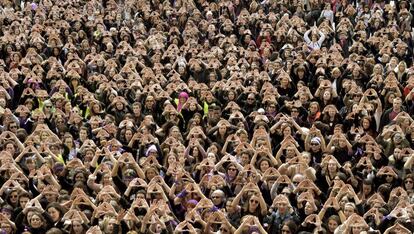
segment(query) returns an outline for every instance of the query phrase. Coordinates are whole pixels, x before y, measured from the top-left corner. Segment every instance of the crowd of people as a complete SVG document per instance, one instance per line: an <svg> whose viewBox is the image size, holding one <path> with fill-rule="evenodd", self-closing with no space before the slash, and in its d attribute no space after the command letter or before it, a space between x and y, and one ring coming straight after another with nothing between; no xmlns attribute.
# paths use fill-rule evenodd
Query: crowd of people
<svg viewBox="0 0 414 234"><path fill-rule="evenodd" d="M63 234L174 233L289 234L304 233L351 234L374 233L401 234L414 232L414 78L413 51L414 1L360 0L223 0L217 1L195 0L119 0L2 0L0 10L0 126L0 229L3 234Z"/></svg>

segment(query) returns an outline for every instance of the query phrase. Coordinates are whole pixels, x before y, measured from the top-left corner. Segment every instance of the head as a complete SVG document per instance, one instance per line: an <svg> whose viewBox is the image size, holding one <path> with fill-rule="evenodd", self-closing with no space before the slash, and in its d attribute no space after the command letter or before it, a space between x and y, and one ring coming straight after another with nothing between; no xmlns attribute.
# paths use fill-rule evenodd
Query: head
<svg viewBox="0 0 414 234"><path fill-rule="evenodd" d="M40 213L34 212L30 217L30 219L28 220L31 227L37 229L37 228L41 228L44 224L45 226L45 221L43 217Z"/></svg>
<svg viewBox="0 0 414 234"><path fill-rule="evenodd" d="M354 203L348 202L347 202L344 207L344 208L343 212L347 219L349 217L356 212L356 207Z"/></svg>
<svg viewBox="0 0 414 234"><path fill-rule="evenodd" d="M49 214L51 218L54 223L58 222L63 216L64 212L65 212L63 207L58 203L51 203L47 206L46 210L48 214Z"/></svg>
<svg viewBox="0 0 414 234"><path fill-rule="evenodd" d="M333 233L336 229L341 223L339 216L335 215L333 215L328 218L328 224L327 224L329 232Z"/></svg>
<svg viewBox="0 0 414 234"><path fill-rule="evenodd" d="M210 195L212 196L210 196L213 203L216 207L218 207L222 205L225 201L225 193L221 190L216 190Z"/></svg>
<svg viewBox="0 0 414 234"><path fill-rule="evenodd" d="M394 111L398 111L398 113L401 109L402 105L402 99L399 97L397 97L393 99L393 104L392 102L393 108Z"/></svg>
<svg viewBox="0 0 414 234"><path fill-rule="evenodd" d="M288 220L284 222L281 227L280 233L283 234L293 234L297 233L298 229L298 228L294 221L292 220Z"/></svg>

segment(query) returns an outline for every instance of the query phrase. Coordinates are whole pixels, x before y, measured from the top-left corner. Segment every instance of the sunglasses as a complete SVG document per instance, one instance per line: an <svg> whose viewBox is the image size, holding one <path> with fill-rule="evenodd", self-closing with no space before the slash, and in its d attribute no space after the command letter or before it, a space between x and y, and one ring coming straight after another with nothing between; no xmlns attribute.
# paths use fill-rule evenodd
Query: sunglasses
<svg viewBox="0 0 414 234"><path fill-rule="evenodd" d="M250 200L251 204L252 203L258 204L260 202L256 200Z"/></svg>
<svg viewBox="0 0 414 234"><path fill-rule="evenodd" d="M413 184L413 181L411 180L406 180L405 182L406 184L409 183Z"/></svg>
<svg viewBox="0 0 414 234"><path fill-rule="evenodd" d="M320 144L316 143L312 143L309 145L314 146L318 146Z"/></svg>

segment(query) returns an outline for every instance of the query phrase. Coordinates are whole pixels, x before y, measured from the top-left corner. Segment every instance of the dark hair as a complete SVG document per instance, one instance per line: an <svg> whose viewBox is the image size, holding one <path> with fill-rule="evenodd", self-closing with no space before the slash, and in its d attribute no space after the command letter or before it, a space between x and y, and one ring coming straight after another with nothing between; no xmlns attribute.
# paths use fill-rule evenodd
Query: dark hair
<svg viewBox="0 0 414 234"><path fill-rule="evenodd" d="M57 228L54 227L52 228L45 233L47 234L63 234L63 231Z"/></svg>
<svg viewBox="0 0 414 234"><path fill-rule="evenodd" d="M30 199L32 198L31 194L27 192L20 192L18 196L18 200L19 202L22 197L26 197Z"/></svg>
<svg viewBox="0 0 414 234"><path fill-rule="evenodd" d="M287 226L289 229L291 233L297 233L298 228L294 221L290 220L288 220L282 223L284 224L281 225L281 229L285 226Z"/></svg>
<svg viewBox="0 0 414 234"><path fill-rule="evenodd" d="M59 219L61 219L66 212L65 208L58 203L57 202L53 202L51 203L46 207L46 211L50 208L54 208L59 211Z"/></svg>

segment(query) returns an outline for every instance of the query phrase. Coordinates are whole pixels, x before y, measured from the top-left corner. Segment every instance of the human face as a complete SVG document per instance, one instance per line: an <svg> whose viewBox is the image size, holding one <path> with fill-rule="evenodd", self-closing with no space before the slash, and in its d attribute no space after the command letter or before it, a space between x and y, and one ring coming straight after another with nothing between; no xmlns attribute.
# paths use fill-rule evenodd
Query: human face
<svg viewBox="0 0 414 234"><path fill-rule="evenodd" d="M283 129L283 133L284 137L286 137L290 135L291 135L291 128L288 126Z"/></svg>
<svg viewBox="0 0 414 234"><path fill-rule="evenodd" d="M293 147L288 147L286 150L286 154L288 155L285 155L289 158L293 158L295 154L295 151Z"/></svg>
<svg viewBox="0 0 414 234"><path fill-rule="evenodd" d="M56 208L52 207L51 206L48 210L47 209L48 213L53 221L54 222L58 222L60 218L60 213Z"/></svg>
<svg viewBox="0 0 414 234"><path fill-rule="evenodd" d="M352 234L360 234L363 230L364 229L360 226L352 226Z"/></svg>
<svg viewBox="0 0 414 234"><path fill-rule="evenodd" d="M151 96L147 98L145 104L147 108L151 108L154 104L154 98Z"/></svg>
<svg viewBox="0 0 414 234"><path fill-rule="evenodd" d="M136 114L140 114L141 110L140 106L138 105L133 105L133 113Z"/></svg>
<svg viewBox="0 0 414 234"><path fill-rule="evenodd" d="M79 234L83 232L83 228L82 224L78 221L73 221L72 223L72 227L73 231L77 234Z"/></svg>
<svg viewBox="0 0 414 234"><path fill-rule="evenodd" d="M241 158L242 160L242 165L245 165L249 163L250 162L250 158L248 154L242 154Z"/></svg>
<svg viewBox="0 0 414 234"><path fill-rule="evenodd" d="M331 159L328 163L328 171L330 172L334 172L338 169L337 168L336 162L335 162L332 160Z"/></svg>
<svg viewBox="0 0 414 234"><path fill-rule="evenodd" d="M41 218L36 214L34 214L30 219L30 223L32 227L36 229L36 228L40 228L43 224L43 222Z"/></svg>
<svg viewBox="0 0 414 234"><path fill-rule="evenodd" d="M249 200L249 206L251 209L255 209L258 208L259 204L259 201L257 197L256 196L252 196Z"/></svg>
<svg viewBox="0 0 414 234"><path fill-rule="evenodd" d="M349 217L355 212L353 207L350 205L346 204L344 208L344 214L347 218Z"/></svg>
<svg viewBox="0 0 414 234"><path fill-rule="evenodd" d="M3 222L0 227L1 227L1 231L2 230L6 233L4 234L8 234L12 233L13 230L11 225L9 223Z"/></svg>
<svg viewBox="0 0 414 234"><path fill-rule="evenodd" d="M367 119L363 119L362 124L363 128L365 129L369 129L370 125L370 121Z"/></svg>
<svg viewBox="0 0 414 234"><path fill-rule="evenodd" d="M154 170L148 170L146 174L147 179L150 180L156 176L156 174Z"/></svg>
<svg viewBox="0 0 414 234"><path fill-rule="evenodd" d="M407 190L412 190L414 186L413 185L413 180L410 178L406 179L404 182L406 191Z"/></svg>
<svg viewBox="0 0 414 234"><path fill-rule="evenodd" d="M104 185L108 185L111 184L112 180L111 176L109 174L105 174L103 178L103 181Z"/></svg>
<svg viewBox="0 0 414 234"><path fill-rule="evenodd" d="M287 87L289 83L289 82L288 78L284 77L283 77L280 82L281 82L281 86L283 87Z"/></svg>
<svg viewBox="0 0 414 234"><path fill-rule="evenodd" d="M328 221L328 227L329 231L333 233L338 226L338 224L335 220L331 219Z"/></svg>
<svg viewBox="0 0 414 234"><path fill-rule="evenodd" d="M70 137L66 138L65 139L65 144L68 148L72 148L73 147L73 143L72 138L68 138Z"/></svg>
<svg viewBox="0 0 414 234"><path fill-rule="evenodd" d="M316 104L312 104L312 106L311 104L309 108L310 108L311 115L312 114L316 114L318 110L318 108Z"/></svg>
<svg viewBox="0 0 414 234"><path fill-rule="evenodd" d="M78 182L85 182L86 180L86 179L83 173L79 173L75 175L75 181Z"/></svg>
<svg viewBox="0 0 414 234"><path fill-rule="evenodd" d="M237 175L237 168L234 166L229 166L227 170L228 176L231 178L235 178Z"/></svg>
<svg viewBox="0 0 414 234"><path fill-rule="evenodd" d="M98 104L94 104L93 106L93 110L95 113L99 113L101 108L100 107Z"/></svg>
<svg viewBox="0 0 414 234"><path fill-rule="evenodd" d="M393 100L393 109L396 110L400 110L402 102L401 101L401 100L396 98L396 99Z"/></svg>
<svg viewBox="0 0 414 234"><path fill-rule="evenodd" d="M330 108L328 112L328 113L330 117L334 117L336 113L335 109L334 108Z"/></svg>
<svg viewBox="0 0 414 234"><path fill-rule="evenodd" d="M278 204L277 202L277 208L279 212L279 213L284 214L287 212L287 208L288 208L287 204L283 202L279 202Z"/></svg>
<svg viewBox="0 0 414 234"><path fill-rule="evenodd" d="M371 185L363 184L363 193L367 195L372 191L372 186Z"/></svg>
<svg viewBox="0 0 414 234"><path fill-rule="evenodd" d="M17 124L13 122L9 125L9 130L14 133L16 133L18 128Z"/></svg>
<svg viewBox="0 0 414 234"><path fill-rule="evenodd" d="M168 164L171 165L172 165L177 162L177 160L175 156L174 155L170 155L167 160Z"/></svg>
<svg viewBox="0 0 414 234"><path fill-rule="evenodd" d="M24 208L29 201L30 199L27 197L20 197L19 204L20 202L20 207Z"/></svg>
<svg viewBox="0 0 414 234"><path fill-rule="evenodd" d="M221 125L219 128L219 130L218 130L220 134L225 134L226 132L227 127L225 125Z"/></svg>
<svg viewBox="0 0 414 234"><path fill-rule="evenodd" d="M178 128L175 128L171 130L171 136L175 138L178 138L179 137L179 133L180 133Z"/></svg>
<svg viewBox="0 0 414 234"><path fill-rule="evenodd" d="M46 194L45 195L46 199L49 203L52 202L56 202L57 198L57 195L55 194L48 193Z"/></svg>
<svg viewBox="0 0 414 234"><path fill-rule="evenodd" d="M312 207L311 203L307 202L305 206L305 213L306 215L310 215L311 214L315 211L313 205Z"/></svg>
<svg viewBox="0 0 414 234"><path fill-rule="evenodd" d="M260 164L260 168L261 172L265 172L270 166L268 161L262 161Z"/></svg>
<svg viewBox="0 0 414 234"><path fill-rule="evenodd" d="M323 94L323 99L325 100L329 100L331 98L331 94L330 91L325 91Z"/></svg>
<svg viewBox="0 0 414 234"><path fill-rule="evenodd" d="M222 199L223 199L221 195L217 193L213 193L211 197L213 204L216 206L220 205L222 203Z"/></svg>
<svg viewBox="0 0 414 234"><path fill-rule="evenodd" d="M7 144L6 147L6 151L10 153L12 155L16 154L15 153L15 149L14 145L10 143L11 144Z"/></svg>
<svg viewBox="0 0 414 234"><path fill-rule="evenodd" d="M14 204L16 204L18 201L18 195L17 191L13 191L10 195L10 202Z"/></svg>
<svg viewBox="0 0 414 234"><path fill-rule="evenodd" d="M281 234L292 234L292 233L287 225L284 225L281 230Z"/></svg>
<svg viewBox="0 0 414 234"><path fill-rule="evenodd" d="M185 149L182 147L178 147L180 148L177 148L176 152L179 157L183 157L185 153Z"/></svg>
<svg viewBox="0 0 414 234"><path fill-rule="evenodd" d="M116 105L116 109L119 110L123 110L124 108L124 106L122 102L117 102Z"/></svg>
<svg viewBox="0 0 414 234"><path fill-rule="evenodd" d="M81 131L80 129L79 135L81 140L86 140L87 138L87 134L86 130L82 129Z"/></svg>
<svg viewBox="0 0 414 234"><path fill-rule="evenodd" d="M131 130L127 130L126 132L125 130L125 138L127 141L128 142L132 139L133 135Z"/></svg>
<svg viewBox="0 0 414 234"><path fill-rule="evenodd" d="M294 117L298 117L299 113L298 109L294 108L292 108L291 111L291 116Z"/></svg>

